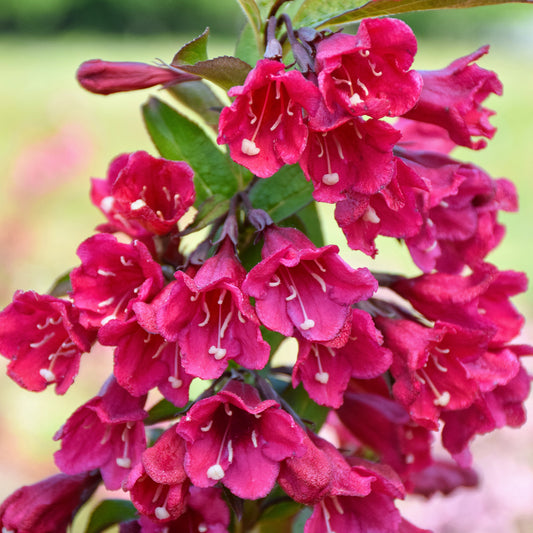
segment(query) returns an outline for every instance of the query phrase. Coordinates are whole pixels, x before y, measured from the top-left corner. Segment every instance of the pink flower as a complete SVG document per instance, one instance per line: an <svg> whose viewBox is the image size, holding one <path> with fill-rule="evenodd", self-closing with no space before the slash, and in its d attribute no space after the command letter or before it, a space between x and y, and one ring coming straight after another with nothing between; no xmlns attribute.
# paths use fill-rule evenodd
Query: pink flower
<svg viewBox="0 0 533 533"><path fill-rule="evenodd" d="M4 533L66 533L78 509L90 498L100 482L100 477L98 473L85 472L74 476L59 474L47 478L35 484L21 487L4 501L0 507L0 524Z"/></svg>
<svg viewBox="0 0 533 533"><path fill-rule="evenodd" d="M146 397L134 398L123 389L111 378L104 386L100 394L87 402L75 411L54 437L54 440L61 440L61 448L54 455L57 466L66 474L75 474L99 468L106 487L110 490L118 490L132 467L139 461L146 446L146 441L143 420L147 415L143 408Z"/></svg>
<svg viewBox="0 0 533 533"><path fill-rule="evenodd" d="M76 76L81 86L91 92L105 95L120 92L148 88L160 84L169 85L199 79L198 77L175 68L160 67L138 62L113 62L94 59L83 62L78 69Z"/></svg>
<svg viewBox="0 0 533 533"><path fill-rule="evenodd" d="M318 128L310 130L308 143L299 162L307 179L312 181L315 187L313 195L316 200L330 203L334 203L345 198L351 193L372 194L376 193L390 182L394 175L395 167L392 151L393 146L400 138L400 133L387 123L373 119L365 120L355 117L350 119L346 118L336 123L335 127L322 131Z"/></svg>
<svg viewBox="0 0 533 533"><path fill-rule="evenodd" d="M238 497L252 500L266 496L273 487L279 471L281 461L287 458L296 456L304 452L302 445L304 434L289 414L280 409L279 404L273 400L261 400L256 390L248 384L232 380L215 396L198 401L177 425L177 433L186 440L185 469L193 484L199 487L213 486L219 481Z"/></svg>
<svg viewBox="0 0 533 533"><path fill-rule="evenodd" d="M421 71L423 82L423 88L418 102L412 110L406 113L405 118L431 123L446 129L450 137L455 143L477 150L486 146L486 141L482 140L473 141L471 137L481 137L492 138L496 130L489 122L489 117L495 113L481 106L482 102L492 93L502 95L502 86L495 73L484 69L475 64L471 64L488 52L489 46L484 46L467 56L457 59L444 69L435 71Z"/></svg>
<svg viewBox="0 0 533 533"><path fill-rule="evenodd" d="M409 70L417 50L416 38L409 27L399 19L366 19L361 22L356 36L337 32L320 42L317 47L316 64L319 86L328 108L333 113L338 106L353 115L368 115L374 118L402 115L414 106L418 99L422 84L420 76L416 71Z"/></svg>
<svg viewBox="0 0 533 533"><path fill-rule="evenodd" d="M285 228L270 226L265 231L265 243L262 250L263 260L250 271L243 285L243 290L255 299L256 310L259 318L265 326L286 336L294 336L296 331L310 342L327 342L336 338L342 331L346 322L351 316L351 307L354 303L370 297L377 288L377 283L368 270L364 268L354 270L339 257L337 247L333 245L316 248L306 236L294 228Z"/></svg>
<svg viewBox="0 0 533 533"><path fill-rule="evenodd" d="M286 72L282 63L267 58L259 61L247 77L243 86L233 87L228 94L236 98L232 105L223 109L220 118L218 144L229 144L230 154L233 160L249 169L256 175L263 178L271 176L285 164L292 164L298 161L307 142L307 127L304 123L303 108L310 114L316 109L320 100L319 90L298 71L294 70Z"/></svg>
<svg viewBox="0 0 533 533"><path fill-rule="evenodd" d="M184 468L183 463L185 452L185 443L176 433L174 425L161 435L154 445L143 452L141 461L134 466L124 487L130 494L132 502L142 515L156 521L166 522L178 518L186 509L189 484Z"/></svg>
<svg viewBox="0 0 533 533"><path fill-rule="evenodd" d="M168 342L160 334L155 322L155 313L153 307L142 302L138 302L133 305L135 316L126 321L112 320L101 327L98 333L99 342L105 345L116 346L114 354L114 374L119 384L134 396L141 396L148 393L151 389L157 386L166 399L178 406L185 406L189 399L189 386L194 376L187 373L182 367L180 350L177 342Z"/></svg>
<svg viewBox="0 0 533 533"><path fill-rule="evenodd" d="M82 317L91 326L98 326L114 319L124 319L135 301L145 301L156 295L163 286L163 277L161 266L155 262L145 245L138 241L127 244L119 243L114 236L107 234L97 234L84 241L79 247L77 253L83 263L71 272L71 280L73 288L72 295L75 303L83 313Z"/></svg>
<svg viewBox="0 0 533 533"><path fill-rule="evenodd" d="M388 369L392 361L392 355L388 349L382 347L383 339L380 333L375 327L370 316L366 312L353 308L350 332L345 345L341 347L331 347L326 344L313 343L299 338L299 346L298 359L293 370L292 383L295 388L301 380L310 397L318 403L336 408L341 407L343 400L343 394L351 377L366 379L377 377Z"/></svg>
<svg viewBox="0 0 533 533"><path fill-rule="evenodd" d="M142 515L137 523L141 529L133 529L137 533L180 533L192 531L202 533L227 533L230 520L230 512L222 496L222 491L216 487L200 488L190 485L185 510L177 519L162 523L153 521ZM121 527L120 532L130 533L126 528Z"/></svg>
<svg viewBox="0 0 533 533"><path fill-rule="evenodd" d="M16 291L12 302L0 314L0 353L11 360L8 366L8 375L21 386L29 390L36 391L44 390L49 384L56 383L56 394L64 394L73 382L78 371L81 354L90 350L92 336L79 323L79 312L70 302L47 295L41 295L33 291Z"/></svg>
<svg viewBox="0 0 533 533"><path fill-rule="evenodd" d="M189 207L193 205L195 198L193 179L193 171L187 163L179 161L172 161L161 158L155 158L142 151L129 154L123 154L114 159L110 165L106 179L92 179L91 198L93 203L100 208L109 221L108 225L101 226L101 230L110 232L121 231L133 237L143 237L147 232L159 235L163 235L170 232Z"/></svg>
<svg viewBox="0 0 533 533"><path fill-rule="evenodd" d="M253 309L241 289L246 272L236 257L230 240L226 239L218 253L203 264L193 278L181 271L175 273L176 281L170 283L154 304L157 315L157 323L158 329L168 342L177 341L180 347L183 367L188 374L207 379L217 378L224 372L230 359L249 369L259 369L264 367L268 360L270 347L262 338L257 318Z"/></svg>

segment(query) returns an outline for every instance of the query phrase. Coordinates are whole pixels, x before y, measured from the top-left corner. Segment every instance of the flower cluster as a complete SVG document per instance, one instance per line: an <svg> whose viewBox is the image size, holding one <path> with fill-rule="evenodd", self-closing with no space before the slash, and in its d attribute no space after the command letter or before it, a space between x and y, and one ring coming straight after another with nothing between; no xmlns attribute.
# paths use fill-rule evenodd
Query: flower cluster
<svg viewBox="0 0 533 533"><path fill-rule="evenodd" d="M355 35L292 29L287 17L282 18L299 69L285 66L275 39L276 23L267 27L267 56L251 68L243 84L229 89L232 104L221 110L217 143L228 146L230 158L256 176L227 197L226 207L202 224L203 202L197 203L197 166L140 152L120 155L111 163L106 179L92 179L91 200L108 220L77 248L81 264L71 271L68 297L19 291L0 316L0 352L9 359L8 375L24 388L37 392L52 384L63 395L77 376L80 360L96 342L113 348L113 373L96 396L77 409L53 438L61 444L54 461L63 473L16 492L0 507L2 531L43 533L66 531L70 518L101 480L108 490L126 490L137 514L120 522L120 532L228 532L239 520L250 531L268 510L289 499L296 503L289 521L305 506L312 508L304 533L344 532L421 533L401 516L393 501L410 493L429 495L477 484L468 447L473 437L504 425L519 426L525 421L523 403L529 392L529 378L520 361L533 348L513 342L524 322L509 299L527 288L524 274L499 270L484 260L504 235L497 211L518 208L514 186L505 179L494 180L482 169L449 156L456 144L479 150L494 133L483 101L490 93L501 94L499 78L475 63L488 49L483 48L438 71L420 72L411 68L418 44L407 24L395 19L363 19ZM317 245L287 217L282 225L253 201L255 188L287 165L297 165L312 184L314 200L335 204L335 218L351 247L374 257L378 234L403 240L422 275L412 278L351 268L340 256L337 245ZM163 84L199 83L199 77L181 69L92 61L79 68L82 85L101 94ZM298 347L293 366L273 366L273 353L283 338L295 338ZM210 225L209 237L188 254L180 245L189 233ZM439 432L449 458L435 455L432 444ZM196 205L198 224L187 225L183 216ZM194 379L205 380L202 394L191 385ZM150 410L154 395L165 398Z"/></svg>

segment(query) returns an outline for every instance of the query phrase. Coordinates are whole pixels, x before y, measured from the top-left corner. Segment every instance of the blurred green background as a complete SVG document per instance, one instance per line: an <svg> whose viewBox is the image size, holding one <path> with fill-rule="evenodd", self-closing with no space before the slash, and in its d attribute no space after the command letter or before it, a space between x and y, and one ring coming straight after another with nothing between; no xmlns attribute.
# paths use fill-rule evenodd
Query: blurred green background
<svg viewBox="0 0 533 533"><path fill-rule="evenodd" d="M76 247L104 220L88 199L89 177L104 177L110 160L119 153L145 149L156 155L143 125L138 107L152 94L165 95L156 89L104 97L85 93L73 78L78 65L89 58L151 62L158 58L168 62L183 44L211 26L210 57L231 52L244 19L235 2L202 0L4 0L0 1L0 57L2 73L0 97L0 308L8 304L15 289L46 291L56 277L77 264ZM498 250L487 258L503 269L523 270L533 277L532 229L533 225L532 142L533 136L533 6L510 4L486 8L418 13L402 17L412 26L420 41L415 68L438 69L484 44L491 43L491 53L479 62L483 67L497 72L505 87L503 98L491 97L486 104L498 113L491 119L499 131L485 150L479 152L457 151L454 156L479 164L495 177L505 176L514 181L520 193L521 213L501 215L509 233ZM111 368L111 355L103 350L84 357L77 384L63 397L57 397L51 389L36 395L20 389L5 376L0 377L1 421L0 455L0 500L19 486L56 472L51 457L57 446L50 438L76 407L94 395ZM493 519L484 525L453 529L453 521L435 532L488 533L492 532L523 533L533 532L531 506L533 499L533 452L518 450L526 456L522 473L527 472L531 482L513 499L515 508L504 525ZM406 253L396 242L383 242L374 269L416 273ZM340 243L343 255L355 266L372 264L365 256L347 249L342 235L331 221L331 209L323 207L324 227L328 241ZM533 319L533 296L529 293L515 300L523 313ZM515 436L495 437L504 452L514 447L508 440ZM527 509L517 505L526 495L532 496ZM524 340L532 342L532 335L526 329ZM531 436L530 424L522 434ZM498 477L508 478L508 469Z"/></svg>

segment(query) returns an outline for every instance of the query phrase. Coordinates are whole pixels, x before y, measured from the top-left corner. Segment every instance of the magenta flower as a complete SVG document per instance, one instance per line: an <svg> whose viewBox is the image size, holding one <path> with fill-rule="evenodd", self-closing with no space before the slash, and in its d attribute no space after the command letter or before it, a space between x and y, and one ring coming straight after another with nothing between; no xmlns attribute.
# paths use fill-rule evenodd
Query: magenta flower
<svg viewBox="0 0 533 533"><path fill-rule="evenodd" d="M99 229L110 232L121 231L133 237L143 237L147 232L160 235L170 232L189 207L193 205L195 198L193 179L194 172L186 162L172 161L161 158L155 158L143 151L128 154L122 154L111 162L106 180L92 178L91 197L92 201L104 214L110 222Z"/></svg>
<svg viewBox="0 0 533 533"><path fill-rule="evenodd" d="M482 103L491 93L502 95L502 85L495 73L484 69L473 63L488 52L489 46L484 46L467 56L457 59L444 69L435 71L422 71L423 87L419 100L415 107L404 115L408 118L437 125L447 130L450 137L455 143L477 150L486 146L486 141L482 140L473 141L471 137L481 137L492 138L496 129L489 123L489 117L495 113L483 107Z"/></svg>
<svg viewBox="0 0 533 533"><path fill-rule="evenodd" d="M233 87L228 94L236 98L232 105L223 109L220 117L218 143L229 145L230 154L233 160L249 169L256 175L263 178L271 176L285 164L297 163L307 143L307 127L304 123L303 109L312 114L320 102L319 91L313 83L305 79L299 71L285 71L285 67L281 62L265 59L259 61L247 77L243 86Z"/></svg>
<svg viewBox="0 0 533 533"><path fill-rule="evenodd" d="M248 384L232 380L217 395L198 401L177 425L177 431L186 441L185 469L193 484L199 487L213 486L219 481L238 497L252 500L266 496L273 487L280 468L280 461L304 453L305 449L302 445L305 435L289 414L280 409L279 404L273 400L261 400L256 390Z"/></svg>
<svg viewBox="0 0 533 533"><path fill-rule="evenodd" d="M286 336L294 336L296 331L310 342L328 342L336 338L342 331L346 322L351 316L351 306L356 302L369 298L377 288L377 283L366 268L354 270L339 257L337 247L333 245L316 248L306 236L294 228L285 228L270 226L265 231L265 243L262 250L263 260L250 271L243 285L243 290L255 299L256 311L259 318L265 326Z"/></svg>
<svg viewBox="0 0 533 533"><path fill-rule="evenodd" d="M100 482L100 476L94 472L85 472L74 476L59 474L47 478L35 484L21 487L4 501L0 507L0 523L3 533L66 533L77 510L90 498Z"/></svg>
<svg viewBox="0 0 533 533"><path fill-rule="evenodd" d="M78 371L81 354L90 350L91 342L93 338L79 323L79 312L70 302L47 295L41 295L33 291L16 291L12 302L0 314L0 352L10 360L7 372L10 377L21 386L29 390L36 391L44 390L49 384L56 383L56 394L64 394L73 382Z"/></svg>
<svg viewBox="0 0 533 533"><path fill-rule="evenodd" d="M131 500L141 514L155 521L166 522L177 518L186 510L189 482L183 464L185 453L185 443L176 433L175 427L173 425L163 433L154 445L143 452L141 461L134 466L124 486L125 490L129 491Z"/></svg>
<svg viewBox="0 0 533 533"><path fill-rule="evenodd" d="M138 240L128 244L119 243L114 236L106 234L97 234L84 241L79 247L77 252L82 264L71 272L72 296L76 305L82 312L82 318L92 326L98 326L114 319L124 319L135 301L145 301L156 295L163 286L163 276L160 265L154 261L146 246Z"/></svg>
<svg viewBox="0 0 533 533"><path fill-rule="evenodd" d="M134 398L111 378L104 386L100 394L89 401L75 411L54 437L54 440L61 440L61 449L54 454L55 461L60 470L68 474L75 474L99 468L106 487L110 490L118 490L127 476L132 466L138 462L146 446L146 439L142 420L148 415L143 408L146 397Z"/></svg>
<svg viewBox="0 0 533 533"><path fill-rule="evenodd" d="M333 113L338 106L354 116L367 115L374 118L402 115L412 108L418 100L422 84L420 75L414 70L409 71L417 50L416 38L409 27L398 19L366 19L361 22L356 36L337 32L320 42L317 47L316 64L319 86L328 108Z"/></svg>
<svg viewBox="0 0 533 533"><path fill-rule="evenodd" d="M188 374L207 379L217 378L224 372L230 358L248 369L259 369L264 367L269 359L270 346L262 339L257 318L252 307L240 288L246 273L236 257L230 240L226 239L219 252L204 263L193 278L181 271L175 272L176 281L170 283L154 305L156 309L158 329L168 342L177 341L180 347L183 367Z"/></svg>
<svg viewBox="0 0 533 533"><path fill-rule="evenodd" d="M98 333L99 342L104 345L116 346L114 353L114 374L119 384L134 396L141 396L148 393L151 389L157 386L166 399L178 406L185 406L189 400L189 386L194 376L187 373L182 367L180 350L177 342L168 342L160 335L155 322L155 313L153 307L142 302L138 302L133 305L135 316L126 321L112 320L101 327Z"/></svg>
<svg viewBox="0 0 533 533"><path fill-rule="evenodd" d="M114 62L92 59L81 64L76 74L77 80L83 88L93 93L105 95L120 92L148 88L160 84L169 85L199 79L198 77L175 68L161 67L138 62Z"/></svg>
<svg viewBox="0 0 533 533"><path fill-rule="evenodd" d="M365 379L377 377L388 369L392 361L392 355L390 351L382 346L383 340L381 333L376 329L369 314L363 311L353 308L351 326L349 336L345 345L341 347L331 347L326 344L313 343L299 338L299 346L298 359L294 367L292 377L292 383L295 388L301 380L311 398L319 404L339 408L343 401L343 394L351 377Z"/></svg>
<svg viewBox="0 0 533 533"><path fill-rule="evenodd" d="M140 532L145 533L181 533L185 532L214 533L227 533L230 520L230 512L222 496L222 491L216 487L200 488L191 485L189 488L189 493L185 510L177 519L164 523L152 521L143 515L138 522L140 529L134 529L136 533ZM125 528L123 533L130 533ZM122 526L119 532L123 532Z"/></svg>
<svg viewBox="0 0 533 533"><path fill-rule="evenodd" d="M395 164L391 149L400 138L400 132L387 123L372 119L366 121L357 117L343 119L332 128L322 131L318 128L310 130L308 144L301 157L299 163L307 179L312 181L315 187L313 195L316 200L330 203L334 203L345 198L351 193L372 194L376 193L390 182L395 172Z"/></svg>

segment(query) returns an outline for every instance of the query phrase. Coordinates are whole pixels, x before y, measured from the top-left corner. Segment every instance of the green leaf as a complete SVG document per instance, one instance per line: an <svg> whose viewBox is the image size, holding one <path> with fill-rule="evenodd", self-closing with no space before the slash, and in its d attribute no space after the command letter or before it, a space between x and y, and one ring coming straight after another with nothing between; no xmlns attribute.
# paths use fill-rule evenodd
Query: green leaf
<svg viewBox="0 0 533 533"><path fill-rule="evenodd" d="M191 120L153 96L143 107L143 114L147 129L155 145L162 156L168 159L186 161L195 172L196 204L197 207L209 197L217 195L223 198L229 198L238 190L238 181L233 173L231 164L226 157L214 144L204 131Z"/></svg>
<svg viewBox="0 0 533 533"><path fill-rule="evenodd" d="M70 271L61 276L55 280L53 284L48 291L48 294L55 297L60 297L68 295L72 291L72 287L70 279Z"/></svg>
<svg viewBox="0 0 533 533"><path fill-rule="evenodd" d="M262 57L262 53L258 50L263 49L257 46L253 30L250 24L246 24L240 35L236 46L235 53L237 57L251 65L255 65Z"/></svg>
<svg viewBox="0 0 533 533"><path fill-rule="evenodd" d="M303 533L305 524L310 517L312 513L313 509L309 507L305 507L297 516L295 521L293 522L292 533Z"/></svg>
<svg viewBox="0 0 533 533"><path fill-rule="evenodd" d="M173 85L167 88L168 92L179 102L198 115L210 126L218 126L220 111L225 105L207 84L202 81L191 81Z"/></svg>
<svg viewBox="0 0 533 533"><path fill-rule="evenodd" d="M263 23L261 13L257 4L255 0L237 0L237 1L244 12L249 22L249 26L252 31L255 42L257 49L262 49L262 35L261 31Z"/></svg>
<svg viewBox="0 0 533 533"><path fill-rule="evenodd" d="M325 421L329 411L328 407L319 405L310 398L308 394L300 383L296 389L288 388L283 395L283 397L299 416L302 420L312 422L314 426L312 429L317 433Z"/></svg>
<svg viewBox="0 0 533 533"><path fill-rule="evenodd" d="M171 420L175 418L180 414L187 410L190 407L191 403L190 401L185 407L179 408L167 400L163 399L150 409L148 413L148 417L144 421L144 425L152 425L158 423L162 421Z"/></svg>
<svg viewBox="0 0 533 533"><path fill-rule="evenodd" d="M215 195L206 199L199 207L198 211L191 225L190 224L182 234L189 234L201 230L219 217L223 215L228 211L230 203L229 199L225 199L219 195Z"/></svg>
<svg viewBox="0 0 533 533"><path fill-rule="evenodd" d="M306 206L312 201L312 196L313 186L311 182L307 182L299 165L286 165L270 178L260 180L254 185L249 195L253 207L265 210L270 215L274 222L279 222L299 211Z"/></svg>
<svg viewBox="0 0 533 533"><path fill-rule="evenodd" d="M129 500L110 499L102 501L93 511L90 517L85 533L98 533L104 531L112 526L116 524L134 519L138 517L136 509Z"/></svg>
<svg viewBox="0 0 533 533"><path fill-rule="evenodd" d="M324 238L322 231L321 224L317 209L317 204L313 201L294 215L285 220L282 225L291 225L299 229L306 234L317 247L321 247L325 245Z"/></svg>
<svg viewBox="0 0 533 533"><path fill-rule="evenodd" d="M220 56L215 58L198 62L193 65L179 65L179 68L189 73L197 75L214 83L226 90L228 90L234 86L243 84L248 74L252 68L249 64L234 56Z"/></svg>
<svg viewBox="0 0 533 533"><path fill-rule="evenodd" d="M209 28L206 28L203 33L183 46L175 55L171 63L173 66L180 67L183 65L192 65L198 62L208 60L207 49L207 43L209 32Z"/></svg>
<svg viewBox="0 0 533 533"><path fill-rule="evenodd" d="M510 3L532 3L532 0L331 0L326 3L322 0L305 0L296 14L293 21L295 27L307 26L322 27L345 24L357 21L363 18L397 14L415 11L449 8L463 8Z"/></svg>

